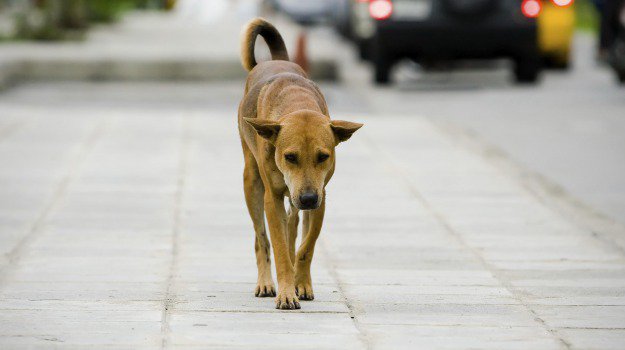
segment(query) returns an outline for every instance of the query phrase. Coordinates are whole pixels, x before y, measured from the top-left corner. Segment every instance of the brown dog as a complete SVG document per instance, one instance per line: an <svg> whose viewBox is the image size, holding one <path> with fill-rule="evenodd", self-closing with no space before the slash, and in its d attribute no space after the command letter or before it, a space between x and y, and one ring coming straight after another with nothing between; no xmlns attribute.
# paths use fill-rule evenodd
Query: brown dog
<svg viewBox="0 0 625 350"><path fill-rule="evenodd" d="M244 189L247 206L256 232L255 248L258 271L258 280L255 292L257 297L276 296L271 270L269 242L266 233L264 219L266 213L275 258L278 281L276 309L300 309L299 300L310 300L314 299L310 270L315 244L322 226L325 206L325 187L332 176L335 168L335 145L350 138L363 124L344 121L330 121L325 99L317 86L297 64L290 62L283 39L274 26L258 17L247 24L243 34L242 49L242 64L249 71L244 96L239 107L238 123L245 161L244 178ZM255 42L258 35L262 35L270 49L273 60L257 64L254 55ZM295 248L299 218L299 210L303 210L303 239L296 255ZM286 213L284 202L285 197L289 198L290 208Z"/></svg>

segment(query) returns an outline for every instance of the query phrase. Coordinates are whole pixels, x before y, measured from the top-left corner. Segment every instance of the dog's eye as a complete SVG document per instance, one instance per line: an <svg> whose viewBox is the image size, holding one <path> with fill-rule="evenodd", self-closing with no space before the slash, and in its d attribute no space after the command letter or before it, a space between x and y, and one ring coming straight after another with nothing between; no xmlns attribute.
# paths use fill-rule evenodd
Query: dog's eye
<svg viewBox="0 0 625 350"><path fill-rule="evenodd" d="M320 153L319 152L317 161L320 163L321 163L328 159L329 158L329 154L324 153Z"/></svg>
<svg viewBox="0 0 625 350"><path fill-rule="evenodd" d="M295 164L297 163L297 155L293 154L285 154L285 160L290 163Z"/></svg>

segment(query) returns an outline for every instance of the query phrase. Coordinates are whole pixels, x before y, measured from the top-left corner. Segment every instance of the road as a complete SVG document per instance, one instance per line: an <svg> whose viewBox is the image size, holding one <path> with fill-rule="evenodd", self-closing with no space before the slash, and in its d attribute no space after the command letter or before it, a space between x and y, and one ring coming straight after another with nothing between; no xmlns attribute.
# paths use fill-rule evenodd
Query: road
<svg viewBox="0 0 625 350"><path fill-rule="evenodd" d="M447 122L476 133L478 137L505 152L526 168L543 176L592 208L621 223L625 223L625 131L625 87L617 87L612 71L598 65L594 59L595 40L587 34L579 34L575 40L574 67L571 72L547 71L540 86L518 87L509 83L509 71L505 69L473 71L465 70L443 73L416 73L408 69L401 70L397 75L398 84L389 88L373 88L368 82L370 78L368 68L352 60L348 54L341 57L350 64L344 64L345 83L338 88L335 102L339 111L381 114L416 115Z"/></svg>

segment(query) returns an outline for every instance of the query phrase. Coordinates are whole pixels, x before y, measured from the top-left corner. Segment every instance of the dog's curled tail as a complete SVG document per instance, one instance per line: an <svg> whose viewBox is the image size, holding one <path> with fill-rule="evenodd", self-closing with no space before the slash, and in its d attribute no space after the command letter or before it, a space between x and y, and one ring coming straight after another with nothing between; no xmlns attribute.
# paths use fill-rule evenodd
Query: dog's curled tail
<svg viewBox="0 0 625 350"><path fill-rule="evenodd" d="M257 64L254 54L255 41L258 35L262 36L270 49L272 60L283 60L288 61L289 59L288 53L283 39L279 32L272 24L261 18L255 18L248 23L245 27L242 34L241 57L242 63L244 68L249 71L253 69Z"/></svg>

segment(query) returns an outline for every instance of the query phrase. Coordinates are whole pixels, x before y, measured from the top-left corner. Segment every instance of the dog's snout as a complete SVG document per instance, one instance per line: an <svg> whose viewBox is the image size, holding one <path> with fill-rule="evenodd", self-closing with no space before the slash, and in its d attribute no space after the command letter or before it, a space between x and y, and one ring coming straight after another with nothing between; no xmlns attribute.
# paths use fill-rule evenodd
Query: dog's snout
<svg viewBox="0 0 625 350"><path fill-rule="evenodd" d="M319 199L317 194L312 192L308 192L301 195L300 194L299 200L302 208L300 209L313 209L317 208L318 204L318 199Z"/></svg>

